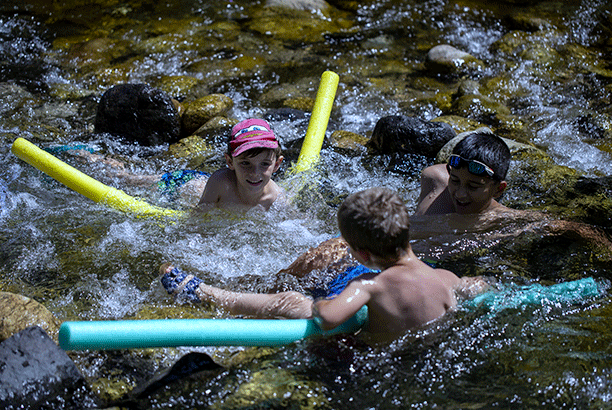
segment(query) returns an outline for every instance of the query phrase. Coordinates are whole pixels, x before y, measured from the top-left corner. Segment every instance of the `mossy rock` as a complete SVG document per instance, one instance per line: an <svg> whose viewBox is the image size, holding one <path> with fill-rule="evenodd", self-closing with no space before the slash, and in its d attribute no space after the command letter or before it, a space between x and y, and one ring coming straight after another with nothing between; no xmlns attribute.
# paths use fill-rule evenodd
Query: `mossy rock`
<svg viewBox="0 0 612 410"><path fill-rule="evenodd" d="M472 94L473 95L465 95L461 96L454 101L451 106L451 112L452 114L468 118L488 124L494 124L502 122L502 116L509 116L511 113L508 107L501 103L485 96Z"/></svg>
<svg viewBox="0 0 612 410"><path fill-rule="evenodd" d="M330 7L326 9L317 10L314 14L311 10L302 10L285 7L273 6L255 9L251 15L252 17L248 24L248 29L265 36L273 36L276 40L281 40L303 42L312 42L323 41L324 35L332 33L337 33L345 31L352 27L353 23L349 17L348 13L338 11Z"/></svg>
<svg viewBox="0 0 612 410"><path fill-rule="evenodd" d="M195 78L190 76L181 75L179 76L164 76L159 79L156 83L156 87L160 89L168 94L174 98L179 98L188 94L189 90L191 90L195 85L199 83L199 80Z"/></svg>
<svg viewBox="0 0 612 410"><path fill-rule="evenodd" d="M485 126L485 125L475 120L455 115L445 115L433 119L432 122L444 122L450 125L456 133L458 135L466 131L476 130L477 129Z"/></svg>
<svg viewBox="0 0 612 410"><path fill-rule="evenodd" d="M484 62L471 55L452 46L443 44L434 47L427 53L425 65L427 69L437 74L462 74L470 72L477 72L482 71L485 67Z"/></svg>
<svg viewBox="0 0 612 410"><path fill-rule="evenodd" d="M298 97L294 98L289 98L283 102L283 106L290 108L295 109L306 112L312 112L314 105L315 101L313 98L305 97Z"/></svg>
<svg viewBox="0 0 612 410"><path fill-rule="evenodd" d="M332 133L330 137L330 142L333 147L339 149L352 152L359 153L363 152L366 148L369 138L359 134L347 131L337 130Z"/></svg>
<svg viewBox="0 0 612 410"><path fill-rule="evenodd" d="M6 292L0 292L0 330L0 341L3 341L14 334L27 328L33 326L39 326L53 339L57 342L57 336L59 331L60 321L44 306L38 302L22 295Z"/></svg>
<svg viewBox="0 0 612 410"><path fill-rule="evenodd" d="M233 100L223 94L212 94L187 103L183 103L185 106L185 111L182 117L183 135L190 135L208 121L214 117L223 115L229 111L234 105Z"/></svg>
<svg viewBox="0 0 612 410"><path fill-rule="evenodd" d="M252 373L248 382L241 383L231 395L224 397L222 403L216 403L209 408L215 409L260 408L273 408L320 409L329 407L321 404L328 402L323 393L325 390L320 382L309 380L300 375L281 368L272 367L261 369Z"/></svg>

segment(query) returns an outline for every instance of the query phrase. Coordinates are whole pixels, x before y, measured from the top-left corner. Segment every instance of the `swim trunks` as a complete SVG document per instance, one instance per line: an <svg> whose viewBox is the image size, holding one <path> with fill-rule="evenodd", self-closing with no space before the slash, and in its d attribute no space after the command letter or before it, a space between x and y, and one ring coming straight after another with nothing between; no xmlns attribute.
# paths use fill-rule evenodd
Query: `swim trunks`
<svg viewBox="0 0 612 410"><path fill-rule="evenodd" d="M322 297L333 297L339 295L344 289L350 281L365 273L374 272L378 273L381 270L373 270L366 267L364 265L358 264L359 265L349 267L343 272L331 280L327 283L320 284L313 288L307 290L313 298ZM437 262L429 259L422 259L424 263L433 268L437 268Z"/></svg>
<svg viewBox="0 0 612 410"><path fill-rule="evenodd" d="M171 199L176 199L178 193L178 189L192 179L202 177L210 177L209 173L201 171L189 170L179 170L163 174L157 185L159 192L167 196Z"/></svg>
<svg viewBox="0 0 612 410"><path fill-rule="evenodd" d="M358 264L358 265L349 267L343 272L333 278L326 283L317 283L314 287L306 289L309 294L314 298L325 297L334 297L341 293L350 281L365 273L374 272L378 272L365 267L364 265Z"/></svg>

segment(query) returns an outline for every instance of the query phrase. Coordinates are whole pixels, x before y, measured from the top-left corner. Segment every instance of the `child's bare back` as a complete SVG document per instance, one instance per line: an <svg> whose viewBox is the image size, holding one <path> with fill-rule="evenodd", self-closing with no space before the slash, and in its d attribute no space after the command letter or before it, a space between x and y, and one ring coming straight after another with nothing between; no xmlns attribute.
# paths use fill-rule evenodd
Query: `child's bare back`
<svg viewBox="0 0 612 410"><path fill-rule="evenodd" d="M432 268L415 258L410 258L379 273L371 273L358 278L347 286L346 295L339 295L338 303L346 303L350 305L353 300L359 299L355 295L369 298L368 305L369 318L368 331L375 335L382 335L386 338L392 339L404 333L408 330L420 327L442 316L457 305L454 289L460 284L460 279L450 271Z"/></svg>

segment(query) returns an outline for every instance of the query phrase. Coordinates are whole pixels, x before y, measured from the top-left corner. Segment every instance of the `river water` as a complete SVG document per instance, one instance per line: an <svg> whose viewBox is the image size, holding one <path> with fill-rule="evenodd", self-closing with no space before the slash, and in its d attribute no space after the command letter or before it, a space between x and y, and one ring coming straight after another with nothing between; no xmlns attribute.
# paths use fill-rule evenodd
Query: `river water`
<svg viewBox="0 0 612 410"><path fill-rule="evenodd" d="M435 159L414 155L380 155L361 149L344 149L326 141L320 165L307 190L295 194L285 165L275 178L295 195L296 209L232 215L222 212L175 222L136 218L88 200L22 162L9 151L14 139L21 136L42 147L80 143L128 162L135 172L156 174L187 164L164 156L167 146L141 148L93 132L96 104L103 92L115 83L142 82L162 88L183 102L210 93L224 93L235 102L227 117L241 119L281 108L288 96L314 98L323 70L335 71L341 78L327 134L338 129L369 137L379 117L408 114L426 120L453 114L493 128L502 136L537 146L555 164L592 178L611 177L612 3L597 0L509 2L425 0L335 1L333 11L269 11L262 2L185 0L155 1L60 1L52 3L33 1L4 1L1 6L0 156L0 289L37 299L61 320L214 317L220 312L175 303L162 288L157 277L158 265L168 260L211 283L237 290L266 291L277 273L301 253L336 234L335 209L342 197L356 190L381 184L398 190L412 210L417 202L420 170ZM510 303L495 309L464 307L446 318L387 347L363 347L349 338L324 342L303 341L278 349L209 348L156 349L143 351L77 353L72 356L97 393L111 401L190 351L206 352L225 367L224 371L180 381L145 400L147 408L553 408L609 408L612 401L611 303L607 291L611 270L587 263L569 267L571 278L594 277L600 289L596 296L579 293L568 302L543 298L534 303L511 303L518 286L542 279L542 273L518 254L501 252L477 259L479 272L496 277ZM432 75L423 66L428 49L447 43L485 62L481 70L467 76L479 85L480 93L508 108L507 114L481 114L449 104L458 91L459 77ZM430 221L415 220L415 247L423 257L455 244L471 249L495 245L496 225L483 232L448 231L448 220L441 218ZM525 210L542 205L546 188L531 180L521 159L514 158L505 204ZM101 165L83 162L68 151L57 156L89 175L160 206L176 207L145 187L125 186ZM296 144L305 133L307 120L271 120L286 149L286 165L296 160ZM202 167L212 169L221 166L221 144ZM543 249L541 259L555 262L555 254ZM556 282L548 275L544 285Z"/></svg>

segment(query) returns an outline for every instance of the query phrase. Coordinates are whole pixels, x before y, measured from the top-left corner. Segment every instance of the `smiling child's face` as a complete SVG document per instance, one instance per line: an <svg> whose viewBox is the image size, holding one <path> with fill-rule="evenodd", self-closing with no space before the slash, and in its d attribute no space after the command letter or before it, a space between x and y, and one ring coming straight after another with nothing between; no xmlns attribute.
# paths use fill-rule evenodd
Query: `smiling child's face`
<svg viewBox="0 0 612 410"><path fill-rule="evenodd" d="M283 157L276 158L275 150L266 150L254 156L247 156L248 150L235 157L226 156L227 163L228 167L234 171L239 185L244 188L250 190L256 190L263 189L270 180L273 174L278 170L283 159Z"/></svg>
<svg viewBox="0 0 612 410"><path fill-rule="evenodd" d="M470 173L466 167L455 168L448 166L447 169L449 173L448 189L456 212L460 214L472 214L487 211L495 203L494 199L500 196L506 186L505 181L499 181L487 176L480 176Z"/></svg>

